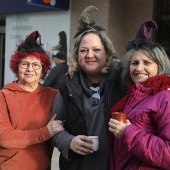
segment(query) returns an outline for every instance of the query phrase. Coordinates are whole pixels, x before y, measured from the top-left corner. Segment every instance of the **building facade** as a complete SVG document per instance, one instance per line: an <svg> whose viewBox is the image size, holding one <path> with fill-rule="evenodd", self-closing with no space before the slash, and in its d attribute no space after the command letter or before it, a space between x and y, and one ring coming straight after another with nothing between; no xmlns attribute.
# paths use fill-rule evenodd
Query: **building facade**
<svg viewBox="0 0 170 170"><path fill-rule="evenodd" d="M81 12L88 6L92 5L97 7L99 11L95 11L90 14L90 20L95 20L96 24L102 26L110 37L116 49L117 55L121 60L125 53L126 46L128 41L134 39L138 29L142 23L148 20L155 20L159 28L158 31L152 31L152 38L156 41L162 44L166 49L169 55L170 49L170 4L169 0L110 0L85 0L87 1L81 0L71 0L69 8L70 14L70 25L69 46L69 50L73 49L72 48L75 33L76 33L78 22ZM0 87L2 88L4 84L3 78L6 76L4 70L4 63L3 54L0 53L1 57L0 58L0 66L1 70L0 74ZM0 21L0 28L2 25L4 21ZM0 45L3 41L3 38L0 42Z"/></svg>

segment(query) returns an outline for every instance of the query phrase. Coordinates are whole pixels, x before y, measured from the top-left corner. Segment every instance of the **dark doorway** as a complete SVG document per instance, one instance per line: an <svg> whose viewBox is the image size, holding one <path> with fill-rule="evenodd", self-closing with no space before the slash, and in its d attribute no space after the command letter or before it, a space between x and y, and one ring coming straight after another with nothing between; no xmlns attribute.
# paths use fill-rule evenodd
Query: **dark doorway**
<svg viewBox="0 0 170 170"><path fill-rule="evenodd" d="M4 70L5 60L5 56L4 58L5 52L5 33L0 33L0 88L1 90L4 85L4 72L5 68Z"/></svg>
<svg viewBox="0 0 170 170"><path fill-rule="evenodd" d="M156 0L157 8L157 15L156 19L157 17L158 28L157 41L163 46L167 53L170 58L170 0Z"/></svg>

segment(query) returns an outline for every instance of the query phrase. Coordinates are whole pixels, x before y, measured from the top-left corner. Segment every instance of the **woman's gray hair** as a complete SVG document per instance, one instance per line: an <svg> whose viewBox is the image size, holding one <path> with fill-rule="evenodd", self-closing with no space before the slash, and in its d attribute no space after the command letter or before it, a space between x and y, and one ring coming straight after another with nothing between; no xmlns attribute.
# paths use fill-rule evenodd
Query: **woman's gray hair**
<svg viewBox="0 0 170 170"><path fill-rule="evenodd" d="M101 71L102 74L105 74L109 72L114 68L116 68L120 65L121 61L117 58L115 50L113 47L111 40L108 37L104 31L98 31L92 28L84 32L75 38L74 47L73 46L73 51L74 52L70 53L69 60L69 69L74 72L80 69L81 69L78 62L78 50L82 39L84 35L88 34L89 33L93 33L99 36L104 47L106 52L107 57L105 66L103 68Z"/></svg>
<svg viewBox="0 0 170 170"><path fill-rule="evenodd" d="M164 47L158 46L156 46L152 48L145 46L141 47L143 48L135 49L133 48L126 52L123 62L124 69L123 72L122 76L125 81L129 84L133 83L133 81L130 74L130 68L131 58L133 54L135 51L139 51L145 55L158 65L158 75L162 74L170 76L170 59L169 59L167 54L163 48Z"/></svg>

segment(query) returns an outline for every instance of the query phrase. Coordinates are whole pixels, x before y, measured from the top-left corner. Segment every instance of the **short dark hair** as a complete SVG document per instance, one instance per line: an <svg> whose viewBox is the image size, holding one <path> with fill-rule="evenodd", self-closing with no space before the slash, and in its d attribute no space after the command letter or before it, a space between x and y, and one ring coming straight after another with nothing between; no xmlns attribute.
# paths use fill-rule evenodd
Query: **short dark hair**
<svg viewBox="0 0 170 170"><path fill-rule="evenodd" d="M62 51L61 53L60 51L55 54L57 55L53 55L53 59L54 57L59 59L66 60L66 56Z"/></svg>

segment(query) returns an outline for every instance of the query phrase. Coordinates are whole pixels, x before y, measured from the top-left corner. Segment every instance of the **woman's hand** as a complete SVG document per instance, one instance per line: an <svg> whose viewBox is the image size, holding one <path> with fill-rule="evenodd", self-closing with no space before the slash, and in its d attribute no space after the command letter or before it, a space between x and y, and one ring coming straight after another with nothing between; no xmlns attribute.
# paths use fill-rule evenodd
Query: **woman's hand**
<svg viewBox="0 0 170 170"><path fill-rule="evenodd" d="M131 124L129 120L127 120L127 123L124 123L111 118L109 122L109 131L113 133L117 138L121 138L120 137L122 133L125 129L125 128Z"/></svg>
<svg viewBox="0 0 170 170"><path fill-rule="evenodd" d="M52 138L55 134L60 132L64 130L63 124L61 120L56 120L57 115L55 114L47 125L48 130L49 130L50 135Z"/></svg>
<svg viewBox="0 0 170 170"><path fill-rule="evenodd" d="M92 146L93 140L87 137L88 136L81 135L77 135L79 136L75 136L72 140L70 145L70 149L76 153L77 153L81 155L86 155L90 153L93 153L93 148Z"/></svg>

